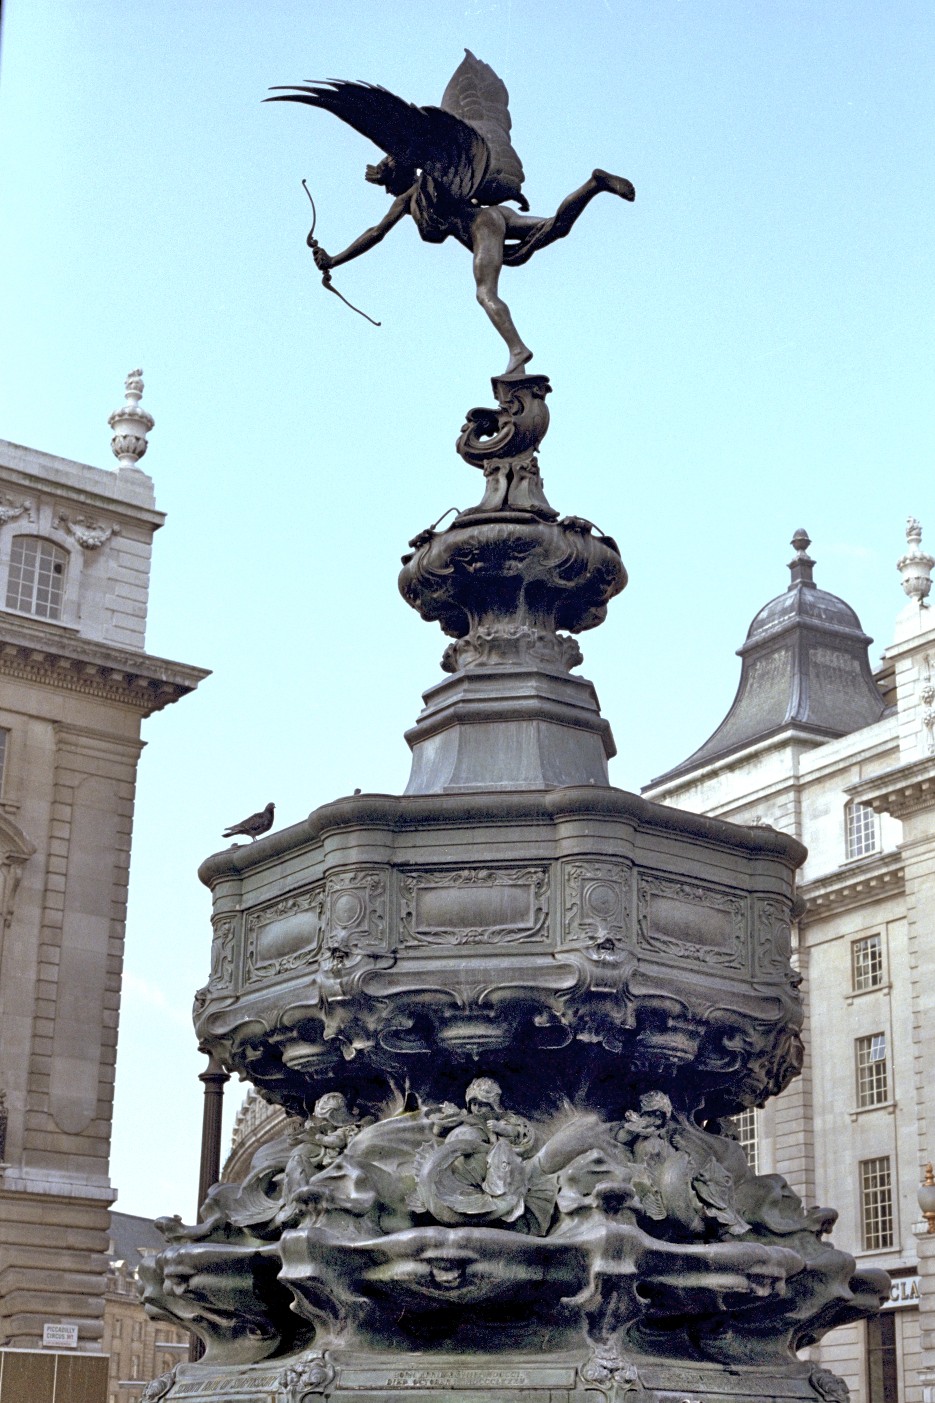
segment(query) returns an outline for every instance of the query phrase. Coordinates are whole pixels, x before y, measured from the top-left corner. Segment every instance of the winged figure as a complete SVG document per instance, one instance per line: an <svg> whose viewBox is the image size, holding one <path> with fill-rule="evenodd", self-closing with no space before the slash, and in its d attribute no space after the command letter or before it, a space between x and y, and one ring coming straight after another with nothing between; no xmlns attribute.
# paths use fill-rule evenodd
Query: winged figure
<svg viewBox="0 0 935 1403"><path fill-rule="evenodd" d="M501 267L523 265L541 248L567 235L589 202L603 190L632 202L636 194L629 180L598 169L548 217L533 216L522 190L524 171L510 140L511 123L506 86L491 68L468 51L446 87L439 106L416 106L377 85L339 80L273 89L273 101L299 102L331 112L387 153L377 165L367 165L366 178L395 198L386 216L336 255L330 255L309 235L316 266L324 273L369 251L408 214L412 217L423 240L439 243L452 236L472 252L477 299L510 350L506 374L520 373L533 354L518 334L508 307L498 293Z"/></svg>

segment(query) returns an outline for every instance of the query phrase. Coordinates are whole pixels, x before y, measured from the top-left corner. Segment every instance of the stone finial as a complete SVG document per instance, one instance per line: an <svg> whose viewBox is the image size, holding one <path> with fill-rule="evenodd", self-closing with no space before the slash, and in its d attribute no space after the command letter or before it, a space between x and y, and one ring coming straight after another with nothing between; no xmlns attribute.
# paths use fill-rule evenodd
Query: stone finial
<svg viewBox="0 0 935 1403"><path fill-rule="evenodd" d="M135 469L147 450L147 434L154 426L154 418L139 405L144 387L141 369L134 369L128 375L125 382L125 404L109 416L108 423L114 431L111 447L122 468Z"/></svg>
<svg viewBox="0 0 935 1403"><path fill-rule="evenodd" d="M794 534L790 543L796 551L796 555L793 560L788 563L791 574L790 589L799 584L813 584L813 569L815 562L807 553L811 541L804 528L799 528Z"/></svg>
<svg viewBox="0 0 935 1403"><path fill-rule="evenodd" d="M932 583L931 574L935 559L921 550L922 528L918 519L909 516L906 527L907 551L897 562L897 568L902 576L902 587L907 596L921 607L930 592Z"/></svg>

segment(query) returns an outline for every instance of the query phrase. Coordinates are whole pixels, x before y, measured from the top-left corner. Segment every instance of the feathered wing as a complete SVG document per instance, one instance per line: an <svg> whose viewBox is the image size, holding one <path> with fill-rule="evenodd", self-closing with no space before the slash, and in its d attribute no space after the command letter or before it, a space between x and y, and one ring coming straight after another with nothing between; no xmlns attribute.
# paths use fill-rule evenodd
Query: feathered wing
<svg viewBox="0 0 935 1403"><path fill-rule="evenodd" d="M441 109L469 124L485 139L490 152L490 160L482 193L483 202L491 203L509 199L517 200L525 208L529 208L521 189L525 174L520 159L509 140L512 125L508 104L509 98L506 86L490 66L476 58L470 50L465 50L465 57L449 81L441 101Z"/></svg>
<svg viewBox="0 0 935 1403"><path fill-rule="evenodd" d="M474 125L464 121L454 112L434 107L418 107L377 85L333 79L327 83L311 83L275 91L277 95L266 101L294 101L329 111L378 146L400 164L425 171L457 198L470 198L484 181L490 162L490 151L483 135Z"/></svg>

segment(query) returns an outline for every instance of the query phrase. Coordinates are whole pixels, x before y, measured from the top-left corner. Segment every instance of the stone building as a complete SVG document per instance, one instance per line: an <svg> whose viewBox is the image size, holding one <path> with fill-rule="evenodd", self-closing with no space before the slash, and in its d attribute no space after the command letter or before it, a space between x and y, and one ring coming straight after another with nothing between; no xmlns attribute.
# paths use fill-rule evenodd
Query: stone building
<svg viewBox="0 0 935 1403"><path fill-rule="evenodd" d="M108 1173L113 1087L134 795L142 720L193 690L206 672L144 652L152 537L165 519L155 506L152 480L138 468L153 420L139 405L143 382L135 371L127 380L127 403L111 417L118 470L105 470L0 441L0 1090L4 1104L0 1166L0 1345L20 1350L41 1347L44 1325L78 1326L78 1351L101 1351L109 1210L114 1194Z"/></svg>
<svg viewBox="0 0 935 1403"><path fill-rule="evenodd" d="M232 1131L230 1149L223 1166L220 1178L225 1182L239 1183L246 1177L255 1154L259 1148L277 1136L286 1133L294 1121L282 1108L263 1100L251 1086L236 1113Z"/></svg>
<svg viewBox="0 0 935 1403"><path fill-rule="evenodd" d="M150 1219L112 1212L109 1243L105 1301L103 1348L109 1356L107 1403L139 1403L148 1381L165 1374L189 1353L190 1335L169 1323L154 1322L146 1316L139 1293L138 1269L143 1257L164 1247L164 1240Z"/></svg>
<svg viewBox="0 0 935 1403"><path fill-rule="evenodd" d="M935 1310L935 1279L926 1287L934 1238L921 1223L917 1192L926 1162L935 1157L935 1125L929 1123L935 1046L935 612L925 603L933 560L922 551L919 524L909 520L907 552L898 563L909 600L896 620L895 637L875 675L870 670L867 639L852 608L814 583L808 536L797 532L789 588L758 611L740 650L741 676L735 700L721 725L697 752L643 789L647 798L746 824L768 824L796 836L810 851L799 880L797 960L807 1007L804 1073L777 1099L746 1115L740 1128L761 1173L780 1172L807 1203L831 1203L841 1211L835 1239L854 1252L861 1266L880 1265L894 1278L891 1302L879 1318L836 1329L813 1350L816 1360L848 1379L853 1403L929 1403L935 1338L928 1316Z"/></svg>

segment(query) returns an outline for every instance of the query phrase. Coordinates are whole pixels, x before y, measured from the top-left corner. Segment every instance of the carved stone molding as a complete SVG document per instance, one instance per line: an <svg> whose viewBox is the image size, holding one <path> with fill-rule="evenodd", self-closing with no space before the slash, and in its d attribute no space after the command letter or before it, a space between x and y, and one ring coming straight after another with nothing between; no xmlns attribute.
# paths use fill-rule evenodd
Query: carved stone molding
<svg viewBox="0 0 935 1403"><path fill-rule="evenodd" d="M32 522L35 503L30 499L16 499L5 493L0 493L0 527L24 514L27 520Z"/></svg>
<svg viewBox="0 0 935 1403"><path fill-rule="evenodd" d="M26 864L37 850L35 846L9 817L0 812L0 949L1 953L5 935L11 926L15 910L16 899Z"/></svg>
<svg viewBox="0 0 935 1403"><path fill-rule="evenodd" d="M53 521L53 526L71 535L83 550L94 551L99 549L121 530L119 524L115 523L106 524L99 520L85 516L72 517L63 510L59 510Z"/></svg>
<svg viewBox="0 0 935 1403"><path fill-rule="evenodd" d="M888 813L898 818L935 806L935 756L927 755L923 760L900 766L847 788L847 796L872 807L876 813Z"/></svg>
<svg viewBox="0 0 935 1403"><path fill-rule="evenodd" d="M805 922L825 916L829 910L844 910L896 895L903 891L905 883L904 858L902 852L896 851L876 855L802 885L799 889L799 895L805 907L803 918Z"/></svg>
<svg viewBox="0 0 935 1403"><path fill-rule="evenodd" d="M677 880L640 872L638 882L638 945L641 950L650 951L668 958L714 969L745 971L748 966L747 933L747 904L744 898L699 883Z"/></svg>
<svg viewBox="0 0 935 1403"><path fill-rule="evenodd" d="M322 920L324 909L324 883L319 883L305 891L300 891L248 913L245 926L245 982L275 977L316 962L320 954L322 942Z"/></svg>
<svg viewBox="0 0 935 1403"><path fill-rule="evenodd" d="M512 945L544 940L549 914L549 875L547 867L501 868L485 867L411 872L400 877L400 948L418 946Z"/></svg>
<svg viewBox="0 0 935 1403"><path fill-rule="evenodd" d="M5 617L0 624L0 674L35 684L46 685L130 707L148 716L188 694L208 673L203 670L157 658L75 638L66 633L53 639L47 631Z"/></svg>

